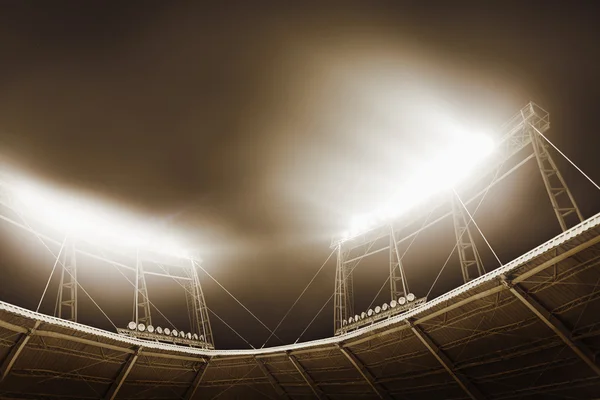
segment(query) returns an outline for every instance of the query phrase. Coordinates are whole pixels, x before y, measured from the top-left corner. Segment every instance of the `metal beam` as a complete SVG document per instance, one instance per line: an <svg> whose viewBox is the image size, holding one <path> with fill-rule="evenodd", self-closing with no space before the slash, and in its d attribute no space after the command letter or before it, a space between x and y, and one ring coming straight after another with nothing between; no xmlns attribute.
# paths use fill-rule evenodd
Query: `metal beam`
<svg viewBox="0 0 600 400"><path fill-rule="evenodd" d="M31 328L28 332L24 333L19 337L18 341L14 344L9 353L4 360L0 366L0 382L4 380L8 375L16 362L19 356L29 341L31 337L35 332L42 322L36 321L33 328Z"/></svg>
<svg viewBox="0 0 600 400"><path fill-rule="evenodd" d="M568 222L565 218L573 213L581 223L584 219L576 203L574 198L551 155L548 150L547 144L541 136L541 132L531 123L530 135L533 147L539 168L549 197L559 223L563 231L568 230Z"/></svg>
<svg viewBox="0 0 600 400"><path fill-rule="evenodd" d="M74 342L102 348L133 354L136 352L128 348L92 340L78 337L76 336L64 334L57 332L49 331L45 331L39 330L34 333L34 335L44 337L48 337L65 340L70 342Z"/></svg>
<svg viewBox="0 0 600 400"><path fill-rule="evenodd" d="M303 367L294 356L288 353L288 357L296 369L300 374L312 391L318 399L329 399L321 390L316 384L310 376L304 369Z"/></svg>
<svg viewBox="0 0 600 400"><path fill-rule="evenodd" d="M192 399L200 384L207 370L209 365L210 359L205 362L207 363L202 364L200 368L199 368L193 381L189 388L187 390L183 398L184 400L188 400Z"/></svg>
<svg viewBox="0 0 600 400"><path fill-rule="evenodd" d="M278 382L273 376L267 368L262 360L254 357L257 364L265 376L269 381L280 398L290 399L290 398L285 391Z"/></svg>
<svg viewBox="0 0 600 400"><path fill-rule="evenodd" d="M360 374L363 378L369 385L379 398L391 400L392 399L382 387L378 384L373 376L357 357L348 349L343 347L344 346L340 345L338 347L342 354L347 358Z"/></svg>
<svg viewBox="0 0 600 400"><path fill-rule="evenodd" d="M501 279L502 284L523 304L530 310L547 326L568 346L572 349L575 354L583 361L600 377L600 367L594 361L594 353L582 342L572 339L570 330L555 316L523 289L518 284L514 284L509 281L503 276Z"/></svg>
<svg viewBox="0 0 600 400"><path fill-rule="evenodd" d="M134 365L138 358L142 350L142 347L139 347L135 352L135 353L130 356L126 362L122 367L118 375L108 390L104 398L106 400L114 400L118 393L122 385L129 374Z"/></svg>
<svg viewBox="0 0 600 400"><path fill-rule="evenodd" d="M481 190L466 201L464 201L465 205L468 205L476 200L491 188L514 172L527 162L535 157L535 154L531 153L531 154L502 175L498 177L486 187ZM410 239L414 236L452 215L452 211L449 211L415 231L403 237L397 241L398 245ZM389 245L386 246L349 259L343 262L347 264L389 249ZM414 220L409 221L396 229L404 228L415 222ZM428 208L434 211L439 207L443 205L443 203L435 205L435 208ZM374 242L384 236L371 240Z"/></svg>
<svg viewBox="0 0 600 400"><path fill-rule="evenodd" d="M457 371L453 363L425 333L418 327L409 321L407 321L412 331L415 335L426 347L430 352L458 384L472 400L482 400L486 398L483 395L468 379L465 375Z"/></svg>
<svg viewBox="0 0 600 400"><path fill-rule="evenodd" d="M155 272L151 271L144 271L144 274L147 275L152 275L161 277L170 278L178 280L186 280L188 281L192 279L190 278L177 275L173 275L162 273Z"/></svg>
<svg viewBox="0 0 600 400"><path fill-rule="evenodd" d="M513 284L523 281L547 268L572 256L600 242L600 235L598 235L585 242L580 244L575 247L568 250L539 265L516 277L512 280Z"/></svg>

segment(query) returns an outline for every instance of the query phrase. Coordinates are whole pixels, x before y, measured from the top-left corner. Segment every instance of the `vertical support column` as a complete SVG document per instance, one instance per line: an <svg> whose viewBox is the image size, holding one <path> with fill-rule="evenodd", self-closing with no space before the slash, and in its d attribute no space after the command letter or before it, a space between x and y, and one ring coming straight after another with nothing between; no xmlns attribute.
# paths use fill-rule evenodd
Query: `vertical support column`
<svg viewBox="0 0 600 400"><path fill-rule="evenodd" d="M382 399L391 400L391 397L387 393L376 381L374 377L370 372L363 364L349 349L345 348L340 344L338 344L338 347L342 353L350 362L360 374L363 378L369 385L373 391L378 397Z"/></svg>
<svg viewBox="0 0 600 400"><path fill-rule="evenodd" d="M600 376L600 366L594 361L595 357L594 352L583 343L572 339L570 330L555 316L517 284L508 281L506 277L502 275L501 283L524 305L532 312L548 327L584 362L593 370L596 375Z"/></svg>
<svg viewBox="0 0 600 400"><path fill-rule="evenodd" d="M142 347L139 347L135 353L131 354L125 364L123 365L116 378L111 385L104 397L105 400L114 400L116 397L119 391L136 362L142 350Z"/></svg>
<svg viewBox="0 0 600 400"><path fill-rule="evenodd" d="M528 128L530 134L535 156L549 197L557 218L562 230L565 231L571 226L583 221L583 217L569 189L556 164L549 153L547 144L543 138L539 135L530 124ZM571 220L577 222L569 224L567 218L569 215Z"/></svg>
<svg viewBox="0 0 600 400"><path fill-rule="evenodd" d="M200 366L192 383L185 393L183 397L184 400L190 400L192 399L200 384L208 368L211 359L207 359L205 363Z"/></svg>
<svg viewBox="0 0 600 400"><path fill-rule="evenodd" d="M317 398L317 399L322 400L327 399L327 396L323 392L316 384L309 374L305 370L303 367L294 356L288 353L288 357L289 359L305 381Z"/></svg>
<svg viewBox="0 0 600 400"><path fill-rule="evenodd" d="M408 294L404 270L395 235L393 225L390 225L390 232L389 254L390 264L390 280L391 300L396 300L400 297L404 297Z"/></svg>
<svg viewBox="0 0 600 400"><path fill-rule="evenodd" d="M18 340L13 346L4 360L0 366L0 382L2 382L9 374L17 360L19 356L26 346L29 341L31 337L39 327L41 323L40 321L36 321L33 328L32 328L27 332L22 334Z"/></svg>
<svg viewBox="0 0 600 400"><path fill-rule="evenodd" d="M451 203L452 205L452 211L457 247L463 279L465 283L483 274L483 264L473 239L469 226L469 220L466 216L462 206L457 200L455 195L452 195Z"/></svg>
<svg viewBox="0 0 600 400"><path fill-rule="evenodd" d="M342 248L342 244L338 244L336 250L336 256L337 260L336 269L336 274L334 294L334 334L338 334L338 330L342 328L342 322L352 316L354 311L353 302L353 280L352 275L353 263L346 264L345 261L347 254Z"/></svg>
<svg viewBox="0 0 600 400"><path fill-rule="evenodd" d="M268 369L261 359L254 357L255 360L262 372L269 381L279 397L281 398L290 399L290 398Z"/></svg>
<svg viewBox="0 0 600 400"><path fill-rule="evenodd" d="M65 248L63 254L62 266L58 297L59 297L58 312L58 317L75 322L77 321L77 310L78 306L77 297L78 288L75 244L73 239L68 239L65 244Z"/></svg>
<svg viewBox="0 0 600 400"><path fill-rule="evenodd" d="M191 317L190 320L192 324L191 329L201 337L208 344L212 347L214 347L214 341L207 307L199 279L196 263L198 261L191 259L190 280L186 282L186 296L188 308L188 312Z"/></svg>
<svg viewBox="0 0 600 400"><path fill-rule="evenodd" d="M136 265L135 308L135 320L136 324L142 323L147 326L152 324L150 305L144 271L142 262L138 254L136 258Z"/></svg>
<svg viewBox="0 0 600 400"><path fill-rule="evenodd" d="M472 400L482 400L486 398L483 395L464 375L457 371L453 363L429 337L418 327L408 320L407 323L414 334L425 346L429 351L449 374Z"/></svg>

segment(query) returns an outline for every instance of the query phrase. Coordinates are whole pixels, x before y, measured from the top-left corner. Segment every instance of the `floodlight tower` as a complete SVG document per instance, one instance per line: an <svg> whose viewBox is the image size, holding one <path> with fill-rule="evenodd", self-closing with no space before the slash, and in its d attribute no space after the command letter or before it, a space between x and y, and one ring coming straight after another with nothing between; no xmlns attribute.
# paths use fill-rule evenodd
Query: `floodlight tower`
<svg viewBox="0 0 600 400"><path fill-rule="evenodd" d="M390 293L391 297L390 301L395 300L402 297L406 297L408 294L406 277L405 279L404 269L402 261L402 256L399 252L393 225L390 225L390 234L389 241L390 239L389 249L390 271Z"/></svg>
<svg viewBox="0 0 600 400"><path fill-rule="evenodd" d="M542 136L543 131L531 124L528 127L528 132L531 138L533 149L543 181L561 229L565 231L571 226L583 221L584 219L576 203L574 198L551 155L548 150L548 145L546 141Z"/></svg>
<svg viewBox="0 0 600 400"><path fill-rule="evenodd" d="M208 313L208 309L200 283L196 263L201 262L191 258L191 267L188 271L188 276L190 280L186 281L185 287L186 295L186 300L190 321L191 329L201 337L204 337L205 341L214 347L214 344L212 330Z"/></svg>
<svg viewBox="0 0 600 400"><path fill-rule="evenodd" d="M349 252L343 248L343 243L336 243L335 247L337 263L336 266L336 273L334 293L334 332L337 332L342 326L342 321L354 315L353 277L352 273L355 263L345 263Z"/></svg>
<svg viewBox="0 0 600 400"><path fill-rule="evenodd" d="M67 238L63 247L61 264L62 264L60 281L58 293L57 317L77 322L77 316L78 306L77 295L78 289L76 255L75 242L72 238Z"/></svg>
<svg viewBox="0 0 600 400"><path fill-rule="evenodd" d="M456 239L456 243L463 280L466 283L475 278L483 274L483 264L469 228L470 222L470 217L466 214L463 206L458 199L456 195L452 194L451 202L452 206L452 214Z"/></svg>
<svg viewBox="0 0 600 400"><path fill-rule="evenodd" d="M145 267L139 252L138 252L136 264L136 280L134 300L134 317L135 326L142 324L147 327L152 325L151 310L151 303L149 299L148 290L145 277L149 274L173 279L180 283L185 292L187 311L191 330L190 334L197 334L201 342L205 343L209 348L214 348L214 341L209 317L208 310L200 282L197 269L200 262L198 258L182 258L173 265L166 266L162 264L155 259L148 262L150 270ZM151 265L159 265L162 271L158 272L152 271ZM182 260L190 263L181 264Z"/></svg>
<svg viewBox="0 0 600 400"><path fill-rule="evenodd" d="M136 270L135 289L134 312L134 320L136 325L141 323L147 326L152 325L151 311L143 264L138 251L136 255Z"/></svg>
<svg viewBox="0 0 600 400"><path fill-rule="evenodd" d="M507 161L513 158L523 158L502 175L488 184L488 188L518 169L529 160L536 159L547 193L560 226L563 231L582 221L583 217L567 185L551 155L544 134L550 127L549 113L531 101L501 128L503 135L496 148L495 152L471 174L469 180L460 184L456 189L465 190L480 184L484 178L500 171ZM398 245L416 234L419 231L406 232L407 229L423 219L434 210L446 204L449 198L433 197L409 212L389 221L382 221L359 232L333 237L330 248L336 249L337 258L334 300L334 332L340 332L344 322L353 315L353 301L352 270L361 259L388 249L390 258L390 292L393 300L406 296L408 291L402 259L398 252ZM484 272L481 257L473 240L471 216L466 208L469 203L483 194L487 188L465 201L459 200L455 194L451 200L451 211L426 225L430 226L448 216L452 216L462 275L465 283L479 276ZM389 244L382 244L381 239L389 236ZM379 248L372 249L378 243Z"/></svg>

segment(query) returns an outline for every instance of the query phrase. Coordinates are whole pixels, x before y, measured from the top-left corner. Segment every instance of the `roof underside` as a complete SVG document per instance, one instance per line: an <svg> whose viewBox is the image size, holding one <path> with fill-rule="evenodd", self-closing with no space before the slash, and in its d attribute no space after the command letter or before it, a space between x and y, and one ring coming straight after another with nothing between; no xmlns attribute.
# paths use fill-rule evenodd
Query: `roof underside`
<svg viewBox="0 0 600 400"><path fill-rule="evenodd" d="M513 398L542 399L555 398L588 399L600 396L600 369L594 362L600 347L600 216L595 216L507 265L422 306L412 312L346 335L297 345L253 351L205 351L144 342L38 314L0 302L0 373L7 376L0 383L0 398L108 398L115 393L118 399L208 399L319 398L340 399L363 398L426 399L506 399ZM502 284L502 275L511 283Z"/></svg>

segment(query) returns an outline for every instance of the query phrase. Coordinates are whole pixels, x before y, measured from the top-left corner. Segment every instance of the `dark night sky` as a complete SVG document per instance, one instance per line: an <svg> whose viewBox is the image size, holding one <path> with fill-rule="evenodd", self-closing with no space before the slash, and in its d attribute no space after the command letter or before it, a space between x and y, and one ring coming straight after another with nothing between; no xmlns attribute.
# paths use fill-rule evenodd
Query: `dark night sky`
<svg viewBox="0 0 600 400"><path fill-rule="evenodd" d="M254 2L222 3L220 7L181 2L66 2L0 1L0 151L3 167L118 205L158 224L182 231L204 256L206 268L270 327L274 327L328 255L329 236L344 229L353 214L375 208L397 180L410 174L410 161L437 144L426 136L426 127L440 110L482 126L497 127L532 99L550 112L552 123L549 137L598 182L600 171L597 161L600 93L598 29L594 2L544 2L544 7L517 2L365 2L361 5L310 6L305 3L271 6ZM533 163L492 191L481 212L481 227L505 262L560 232ZM3 223L4 250L0 259L0 299L35 309L53 262L35 239ZM80 268L82 284L118 324L123 325L130 319L131 291L110 266L89 264ZM418 296L426 292L452 246L452 227L446 223L422 239L407 260L407 273ZM277 333L286 342L293 342L333 291L334 263L330 263ZM209 306L254 344L260 346L269 334L207 277L201 277ZM365 308L385 278L387 264L376 259L357 269L357 306ZM183 296L171 282L150 280L151 297L172 321L187 321L181 310ZM600 196L562 160L558 161L587 218L600 210ZM332 305L327 306L303 340L331 335ZM244 343L219 322L212 319L218 348L245 347ZM105 328L112 328L84 298L80 321ZM459 283L458 265L454 265L433 293L438 295ZM52 313L55 289L46 305L41 311Z"/></svg>

